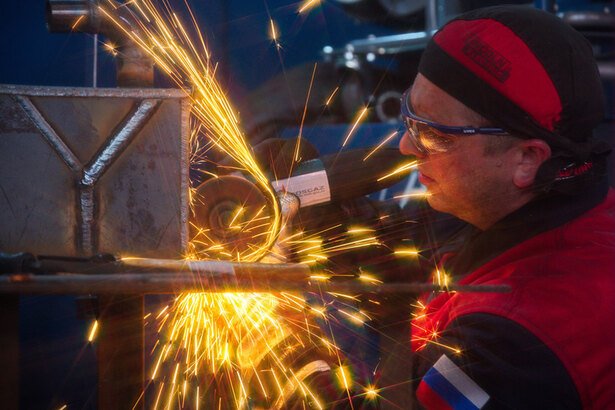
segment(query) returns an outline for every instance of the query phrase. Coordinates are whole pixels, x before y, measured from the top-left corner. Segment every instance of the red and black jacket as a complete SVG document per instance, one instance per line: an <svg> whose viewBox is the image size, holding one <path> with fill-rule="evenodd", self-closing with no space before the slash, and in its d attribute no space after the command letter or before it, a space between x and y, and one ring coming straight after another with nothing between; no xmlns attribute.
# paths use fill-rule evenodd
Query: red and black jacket
<svg viewBox="0 0 615 410"><path fill-rule="evenodd" d="M513 290L509 293L442 293L434 296L413 321L412 332L418 402L427 407L439 406L432 401L421 378L442 355L446 356L490 396L483 408L576 408L599 409L615 407L615 192L611 191L606 197L607 186L596 186L576 196L557 195L534 201L505 218L486 231L474 230L468 233L463 248L445 264L445 270L457 276L460 284L508 284Z"/></svg>

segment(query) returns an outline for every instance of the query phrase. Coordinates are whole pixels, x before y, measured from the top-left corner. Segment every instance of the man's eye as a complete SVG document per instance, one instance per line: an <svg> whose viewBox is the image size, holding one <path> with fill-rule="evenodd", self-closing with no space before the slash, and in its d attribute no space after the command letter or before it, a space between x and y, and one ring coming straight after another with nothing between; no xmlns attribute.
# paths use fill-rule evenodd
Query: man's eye
<svg viewBox="0 0 615 410"><path fill-rule="evenodd" d="M453 146L454 144L454 139L447 135L441 134L436 131L432 129L426 129L422 134L422 142L425 148L429 150L438 151L444 151Z"/></svg>

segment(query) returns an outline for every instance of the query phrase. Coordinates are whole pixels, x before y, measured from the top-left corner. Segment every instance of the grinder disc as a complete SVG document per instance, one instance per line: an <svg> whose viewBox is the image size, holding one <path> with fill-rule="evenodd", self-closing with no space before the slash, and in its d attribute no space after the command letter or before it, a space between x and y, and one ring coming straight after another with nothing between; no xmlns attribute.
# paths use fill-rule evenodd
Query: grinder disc
<svg viewBox="0 0 615 410"><path fill-rule="evenodd" d="M266 237L264 233L268 230L270 213L265 196L255 184L243 178L235 176L223 176L205 182L198 186L193 198L193 209L190 227L191 242L200 256L211 257L212 254L220 254L236 259L238 255L255 250L266 242Z"/></svg>

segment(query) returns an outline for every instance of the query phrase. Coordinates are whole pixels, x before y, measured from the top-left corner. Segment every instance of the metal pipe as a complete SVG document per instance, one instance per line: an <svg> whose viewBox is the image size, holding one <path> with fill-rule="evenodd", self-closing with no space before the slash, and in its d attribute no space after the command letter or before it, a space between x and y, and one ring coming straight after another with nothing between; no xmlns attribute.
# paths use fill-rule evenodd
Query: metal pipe
<svg viewBox="0 0 615 410"><path fill-rule="evenodd" d="M297 291L308 292L321 291L350 292L354 293L363 292L386 294L394 293L403 294L417 294L434 291L444 291L439 285L424 283L391 283L377 284L355 280L336 281L313 279L311 269L306 265L293 265L283 264L260 267L249 263L245 268L232 271L217 271L152 273L100 274L71 274L41 275L25 274L7 275L0 277L0 294L148 294L156 294L194 292L262 292ZM449 285L446 289L450 291L463 292L507 292L511 289L505 285Z"/></svg>
<svg viewBox="0 0 615 410"><path fill-rule="evenodd" d="M598 61L597 63L598 69L600 73L602 79L605 80L613 81L615 78L615 66L612 62Z"/></svg>
<svg viewBox="0 0 615 410"><path fill-rule="evenodd" d="M615 26L615 16L612 14L604 12L584 11L574 11L572 12L566 12L561 14L561 18L570 25L579 30L587 29L592 30L603 30L612 32Z"/></svg>
<svg viewBox="0 0 615 410"><path fill-rule="evenodd" d="M136 44L100 13L100 2L89 0L47 0L46 7L46 19L49 32L54 33L61 33L78 32L94 34L102 34L115 44L118 51L117 58L117 82L119 87L140 88L152 87L154 75L152 59ZM126 8L117 3L113 2L115 6L114 15L125 25L128 32L141 33L136 17Z"/></svg>

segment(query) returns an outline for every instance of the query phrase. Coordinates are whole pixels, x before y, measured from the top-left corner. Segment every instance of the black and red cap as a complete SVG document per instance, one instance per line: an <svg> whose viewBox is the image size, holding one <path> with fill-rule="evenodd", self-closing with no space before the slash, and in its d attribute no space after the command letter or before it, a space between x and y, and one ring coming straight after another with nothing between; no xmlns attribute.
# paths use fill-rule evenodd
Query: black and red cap
<svg viewBox="0 0 615 410"><path fill-rule="evenodd" d="M522 138L539 138L545 140L553 150L578 161L585 161L594 153L602 153L609 148L592 139L593 129L604 119L605 103L602 85L590 43L578 32L554 15L528 6L494 6L465 13L448 23L436 33L424 51L418 71L436 85L487 119L494 125Z"/></svg>

